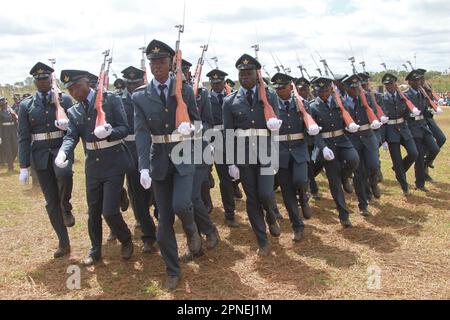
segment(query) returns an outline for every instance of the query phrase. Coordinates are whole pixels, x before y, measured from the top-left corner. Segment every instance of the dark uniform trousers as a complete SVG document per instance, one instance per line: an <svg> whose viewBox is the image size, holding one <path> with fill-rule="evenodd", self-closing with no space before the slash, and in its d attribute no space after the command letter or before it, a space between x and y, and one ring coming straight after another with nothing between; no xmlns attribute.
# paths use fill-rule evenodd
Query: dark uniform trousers
<svg viewBox="0 0 450 320"><path fill-rule="evenodd" d="M368 205L368 194L370 194L372 188L378 184L379 162L379 141L373 130L369 128L368 130L360 131L348 135L353 146L357 152L360 159L358 167L353 178L354 187L358 200L358 205L359 209L367 209ZM361 126L370 125L367 112L363 106L360 97L355 98L353 98L354 104L353 108L349 105L346 106L355 123ZM346 96L345 102L350 104L352 99L350 96ZM367 96L367 100L371 102L370 96Z"/></svg>
<svg viewBox="0 0 450 320"><path fill-rule="evenodd" d="M229 154L227 154L227 163L235 163L238 167L240 171L240 179L247 198L246 204L247 212L252 228L256 235L259 246L266 246L268 242L267 237L263 209L267 212L266 217L268 224L273 224L276 222L275 215L276 205L274 187L274 173L270 175L262 175L267 173L269 164L264 164L256 153L263 151L257 149L257 146L250 146L250 139L239 136L237 145L245 145L243 150L235 150L234 155L244 156L246 160L245 163L237 163L236 159L228 160ZM267 130L266 122L262 105L258 98L260 89L258 86L256 92L253 92L253 102L250 104L242 88L225 98L223 109L223 119L225 129L240 129L244 130L249 129L263 129ZM278 114L278 98L274 91L267 90L267 94L269 102L276 114ZM257 137L257 138L267 139L266 144L267 148L265 154L270 157L271 147L270 137ZM251 153L255 155L256 163L251 165L248 161Z"/></svg>
<svg viewBox="0 0 450 320"><path fill-rule="evenodd" d="M86 159L85 163L86 189L88 208L88 229L92 247L89 255L99 260L102 250L102 215L112 231L121 243L126 243L132 240L130 232L120 212L120 202L125 173L132 169L132 158L126 146L122 143L106 148L95 150L87 150L86 143L99 143L99 139L93 134L96 123L97 113L94 105L95 95L90 103L78 103L68 110L68 114L70 122L68 131L60 150L68 154L72 153L81 136L84 142ZM106 122L112 125L112 132L107 141L114 142L125 138L128 134L128 125L121 98L110 93L105 93L103 99L103 109L106 115Z"/></svg>
<svg viewBox="0 0 450 320"><path fill-rule="evenodd" d="M64 169L58 168L54 163L55 158L62 143L63 139L61 138L38 141L32 141L32 135L60 131L54 124L56 117L54 105L49 103L45 105L37 93L33 96L21 101L19 112L19 160L22 168L26 168L31 166L32 175L35 174L45 198L46 204L46 209L51 223L59 240L60 246L69 246L69 241L68 232L63 219L63 213L71 213L72 207L70 202L73 188L73 173L71 163ZM72 101L67 95L63 94L61 104L66 111L72 106ZM73 158L73 153L68 153L68 159ZM35 179L33 175L33 185Z"/></svg>
<svg viewBox="0 0 450 320"><path fill-rule="evenodd" d="M416 187L420 188L425 186L425 160L426 154L428 162L432 163L440 151L440 149L433 136L432 132L428 126L426 119L416 120L412 117L408 117L408 125L410 129L416 145L418 153L418 156L415 163L415 172L416 182L415 180ZM427 103L422 93L414 93L412 87L404 93L408 98L421 112L423 116L428 112L427 107ZM408 171L409 167L404 169Z"/></svg>
<svg viewBox="0 0 450 320"><path fill-rule="evenodd" d="M194 218L200 233L205 235L209 235L215 233L215 228L209 215L202 197L202 187L205 183L205 182L209 184L208 176L210 171L211 166L205 163L203 157L204 153L209 147L207 141L202 141L202 144L194 144L194 150L197 154L202 155L201 164L196 164L195 167L194 179L192 189L192 202L194 210ZM199 89L199 90L196 102L203 127L203 131L210 129L213 125L213 118L210 99L208 93L205 89Z"/></svg>
<svg viewBox="0 0 450 320"><path fill-rule="evenodd" d="M346 206L344 192L342 186L343 180L350 178L357 168L359 164L359 157L351 142L345 134L337 137L327 138L323 138L320 133L317 137L317 141L312 158L315 161L320 161L324 165L332 196L336 204L339 214L340 220L346 220L349 216L349 212ZM331 106L327 106L320 98L317 98L311 105L311 115L320 127L323 127L322 132L332 132L338 130L344 130L345 126L341 112L334 99L331 100ZM323 157L322 151L326 147L330 148L335 155L335 159L331 161L326 161Z"/></svg>
<svg viewBox="0 0 450 320"><path fill-rule="evenodd" d="M219 186L223 207L224 209L225 219L230 220L234 220L235 214L235 203L233 189L233 181L229 174L228 165L224 164L225 159L226 159L224 151L224 144L219 146L215 146L215 152L223 152L223 159L222 163L215 163L215 167L219 178ZM215 126L219 126L223 125L222 109L222 105L219 101L217 97L210 93L210 99L213 117Z"/></svg>
<svg viewBox="0 0 450 320"><path fill-rule="evenodd" d="M175 97L169 94L164 104L152 81L150 84L137 88L132 97L135 109L134 121L139 162L139 170L148 169L151 175L153 192L158 211L157 239L163 259L166 265L166 271L169 276L178 276L181 270L178 259L178 248L173 226L176 214L180 220L188 238L193 236L198 230L194 218L194 212L192 202L192 194L194 179L195 166L192 162L193 156L192 141L188 141L168 143L152 143L152 136L170 135L175 132L176 102ZM183 99L187 106L191 121L201 121L192 88L184 83L182 89ZM192 159L188 162L182 159L181 163L173 164L172 154L175 147L182 147L184 156L184 149L190 149ZM171 93L174 85L174 79L171 79L167 92Z"/></svg>
<svg viewBox="0 0 450 320"><path fill-rule="evenodd" d="M140 183L140 174L138 168L138 156L135 141L125 141L125 144L130 152L133 159L134 166L132 170L126 173L127 186L130 198L130 203L136 219L141 225L142 236L141 238L144 243L148 242L152 243L156 242L156 227L150 214L149 205L151 195L151 191L143 188ZM129 135L134 135L134 108L131 95L128 90L124 90L121 98L127 118L129 129Z"/></svg>

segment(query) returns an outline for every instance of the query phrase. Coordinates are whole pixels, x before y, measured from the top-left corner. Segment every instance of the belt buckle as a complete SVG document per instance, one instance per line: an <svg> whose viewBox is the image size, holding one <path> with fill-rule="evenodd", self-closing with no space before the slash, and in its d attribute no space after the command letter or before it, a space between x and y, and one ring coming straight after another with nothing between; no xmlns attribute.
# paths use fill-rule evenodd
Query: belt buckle
<svg viewBox="0 0 450 320"><path fill-rule="evenodd" d="M45 134L46 138L46 140L50 140L51 139L51 135L50 132L46 132Z"/></svg>
<svg viewBox="0 0 450 320"><path fill-rule="evenodd" d="M289 133L287 136L287 141L291 141L292 139L292 137Z"/></svg>
<svg viewBox="0 0 450 320"><path fill-rule="evenodd" d="M94 148L94 150L98 150L99 148L99 146L97 142L95 142L97 141L93 142Z"/></svg>
<svg viewBox="0 0 450 320"><path fill-rule="evenodd" d="M335 132L337 131L331 131L330 134L333 139L336 135L335 134Z"/></svg>
<svg viewBox="0 0 450 320"><path fill-rule="evenodd" d="M170 143L171 142L170 135L164 135L163 138L163 142L166 143Z"/></svg>

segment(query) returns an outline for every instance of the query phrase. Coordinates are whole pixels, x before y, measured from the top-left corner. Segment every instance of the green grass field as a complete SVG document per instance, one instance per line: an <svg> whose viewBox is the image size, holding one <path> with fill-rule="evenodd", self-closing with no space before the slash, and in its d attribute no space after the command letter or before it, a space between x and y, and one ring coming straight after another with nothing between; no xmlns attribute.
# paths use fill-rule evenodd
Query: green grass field
<svg viewBox="0 0 450 320"><path fill-rule="evenodd" d="M104 231L104 258L102 263L94 267L81 269L81 290L69 290L66 285L68 267L77 264L88 252L90 245L87 229L87 209L85 200L83 158L80 147L77 151L73 202L77 223L70 231L72 250L70 258L55 260L51 257L58 244L45 212L41 191L19 185L18 174L6 174L6 167L0 167L0 299L450 299L450 148L447 143L436 161L436 168L430 172L437 182L429 185L431 192L427 194L416 191L406 200L394 177L388 152L381 152L385 181L382 185L382 200L371 202L372 217L364 218L359 215L354 195L347 197L354 229L342 230L323 176L319 177L323 200L311 202L316 215L306 223L305 240L295 245L291 240L292 234L286 211L281 204L281 195L277 194L281 211L286 218L281 224L283 235L278 239L270 238L271 257L261 258L256 256L257 243L246 216L244 201L237 202L238 220L242 225L241 229L231 230L224 225L217 180L216 188L212 190L215 207L212 216L219 230L222 240L218 248L195 261L182 266L182 283L177 291L169 293L161 289L165 276L165 268L159 253L144 257L138 250L140 232L135 232L136 255L128 263L120 260L120 244L105 244L108 231ZM445 113L437 119L446 134L450 137L450 109L445 109ZM185 252L185 238L177 221L176 229L180 253ZM372 270L379 270L379 286L373 286ZM131 209L124 216L131 227L135 224ZM408 173L409 184L414 184L413 170Z"/></svg>

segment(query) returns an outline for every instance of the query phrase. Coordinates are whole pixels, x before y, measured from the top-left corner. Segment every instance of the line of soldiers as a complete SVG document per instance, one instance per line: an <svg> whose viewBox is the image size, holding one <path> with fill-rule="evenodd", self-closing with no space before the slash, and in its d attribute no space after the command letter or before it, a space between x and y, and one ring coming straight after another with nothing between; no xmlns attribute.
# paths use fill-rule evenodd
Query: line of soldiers
<svg viewBox="0 0 450 320"><path fill-rule="evenodd" d="M388 73L382 78L387 93L375 95L388 119L383 127L370 122L361 97L363 93L376 113L375 103L368 91L369 74L361 74L331 78L297 79L278 72L271 80L274 90L260 85L257 74L262 65L253 57L244 53L236 62L241 88L228 94L226 88L234 83L226 79L227 73L217 69L208 73L212 90L201 88L195 93L190 83L190 62L183 61L184 80L181 90L190 121L177 124L177 100L174 92L175 80L171 73L174 50L162 41L152 40L146 50L153 78L148 84L144 83L145 72L131 66L122 71L124 82L120 94L104 92L102 99L106 123L97 126L96 92L92 75L82 70L62 70L60 79L76 103L65 94L54 95L51 89L53 68L38 62L31 70L37 90L35 94L21 102L19 110L19 139L20 181L27 184L29 166L35 167L42 188L50 221L59 240L55 259L70 254L69 228L76 224L70 203L73 181L73 153L81 137L85 155L86 190L88 206L88 229L92 248L82 264L90 267L102 258L102 216L121 245L121 255L124 260L130 259L134 251L131 232L120 212L120 203L125 177L133 211L142 228L142 253L153 254L158 245L167 270L166 289L176 289L181 277L180 262L189 261L204 254L203 235L206 239L206 250L214 250L220 242L219 233L210 216L210 174L213 164L202 158L194 164L192 160L200 154L220 155L226 162L215 161L226 225L232 228L240 227L235 218L235 196L242 197L236 190L239 180L246 196L246 210L258 244L258 256L268 256L270 252L267 230L274 237L280 237L279 214L275 197L276 179L293 229L293 241L301 241L305 225L302 218L310 219L313 213L309 204L310 195L320 197L315 178L324 168L342 226L346 228L352 227L344 194L356 191L360 213L369 216L368 204L372 197L381 198L379 148L383 145L389 149L397 179L406 195L410 193L405 174L415 162L416 188L426 192L427 168L432 168L434 160L446 139L434 120L426 100L419 88L426 70L413 70L407 77L411 87L406 94L418 110L413 116L396 89L396 77ZM322 131L306 127L292 90L298 90L306 108ZM180 256L173 226L176 215L180 220L186 237L188 251ZM347 126L337 101L339 93L356 126ZM54 99L59 99L70 120L66 123L56 118ZM280 170L271 170L273 157L265 158L258 153L259 145L266 145L269 157L274 151ZM275 116L267 120L260 96L263 90ZM202 135L208 128L224 139L224 144L216 144ZM150 203L157 208L157 227L150 213ZM407 157L401 159L400 144L407 150ZM271 139L279 143L279 150L273 150ZM226 133L226 129L236 132L232 139ZM367 92L361 93L360 84Z"/></svg>

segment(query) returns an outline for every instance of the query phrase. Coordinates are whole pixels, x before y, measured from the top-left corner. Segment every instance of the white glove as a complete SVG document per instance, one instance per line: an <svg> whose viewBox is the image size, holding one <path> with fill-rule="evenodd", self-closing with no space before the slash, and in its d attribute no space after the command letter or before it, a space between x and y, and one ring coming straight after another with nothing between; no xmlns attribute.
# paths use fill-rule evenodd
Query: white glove
<svg viewBox="0 0 450 320"><path fill-rule="evenodd" d="M322 149L323 155L325 160L330 161L334 160L335 158L335 156L333 152L330 148L326 147L324 147L323 151Z"/></svg>
<svg viewBox="0 0 450 320"><path fill-rule="evenodd" d="M440 114L443 113L443 109L442 108L438 106L436 112L436 114Z"/></svg>
<svg viewBox="0 0 450 320"><path fill-rule="evenodd" d="M359 130L360 126L353 122L345 129L349 132L352 133L358 132L357 131Z"/></svg>
<svg viewBox="0 0 450 320"><path fill-rule="evenodd" d="M55 120L55 126L59 129L63 131L67 131L69 126L69 120L65 119L60 119L62 120Z"/></svg>
<svg viewBox="0 0 450 320"><path fill-rule="evenodd" d="M149 174L149 170L148 169L144 169L140 171L140 182L142 186L145 190L149 190L151 188L152 180Z"/></svg>
<svg viewBox="0 0 450 320"><path fill-rule="evenodd" d="M379 129L382 125L382 123L380 121L376 120L374 120L371 124L371 126L370 124L371 129L375 130Z"/></svg>
<svg viewBox="0 0 450 320"><path fill-rule="evenodd" d="M109 123L105 124L106 125L96 127L94 131L95 136L100 139L104 139L108 137L112 134L112 127Z"/></svg>
<svg viewBox="0 0 450 320"><path fill-rule="evenodd" d="M388 117L384 115L380 117L380 119L383 124L385 124L389 121L389 117Z"/></svg>
<svg viewBox="0 0 450 320"><path fill-rule="evenodd" d="M276 118L270 118L267 122L267 128L271 131L277 131L281 128L282 122L283 121Z"/></svg>
<svg viewBox="0 0 450 320"><path fill-rule="evenodd" d="M313 136L317 135L317 133L318 135L321 129L316 123L315 125L311 125L308 129L308 135Z"/></svg>
<svg viewBox="0 0 450 320"><path fill-rule="evenodd" d="M23 169L23 168L20 169L19 180L22 185L27 185L29 182L29 173L27 168Z"/></svg>
<svg viewBox="0 0 450 320"><path fill-rule="evenodd" d="M421 115L421 114L420 110L415 107L414 107L412 111L413 118L414 117L416 117Z"/></svg>
<svg viewBox="0 0 450 320"><path fill-rule="evenodd" d="M65 152L61 151L59 151L57 156L55 159L55 165L58 167L62 169L66 168L68 164L67 156L66 156Z"/></svg>
<svg viewBox="0 0 450 320"><path fill-rule="evenodd" d="M240 178L240 173L239 169L236 165L232 165L230 166L229 167L229 175L235 180L239 180Z"/></svg>
<svg viewBox="0 0 450 320"><path fill-rule="evenodd" d="M382 149L385 151L387 151L389 148L387 141L386 143L385 141L382 145Z"/></svg>
<svg viewBox="0 0 450 320"><path fill-rule="evenodd" d="M195 128L191 123L187 122L182 122L184 123L181 123L177 130L178 130L179 133L184 136L189 136L195 129Z"/></svg>

